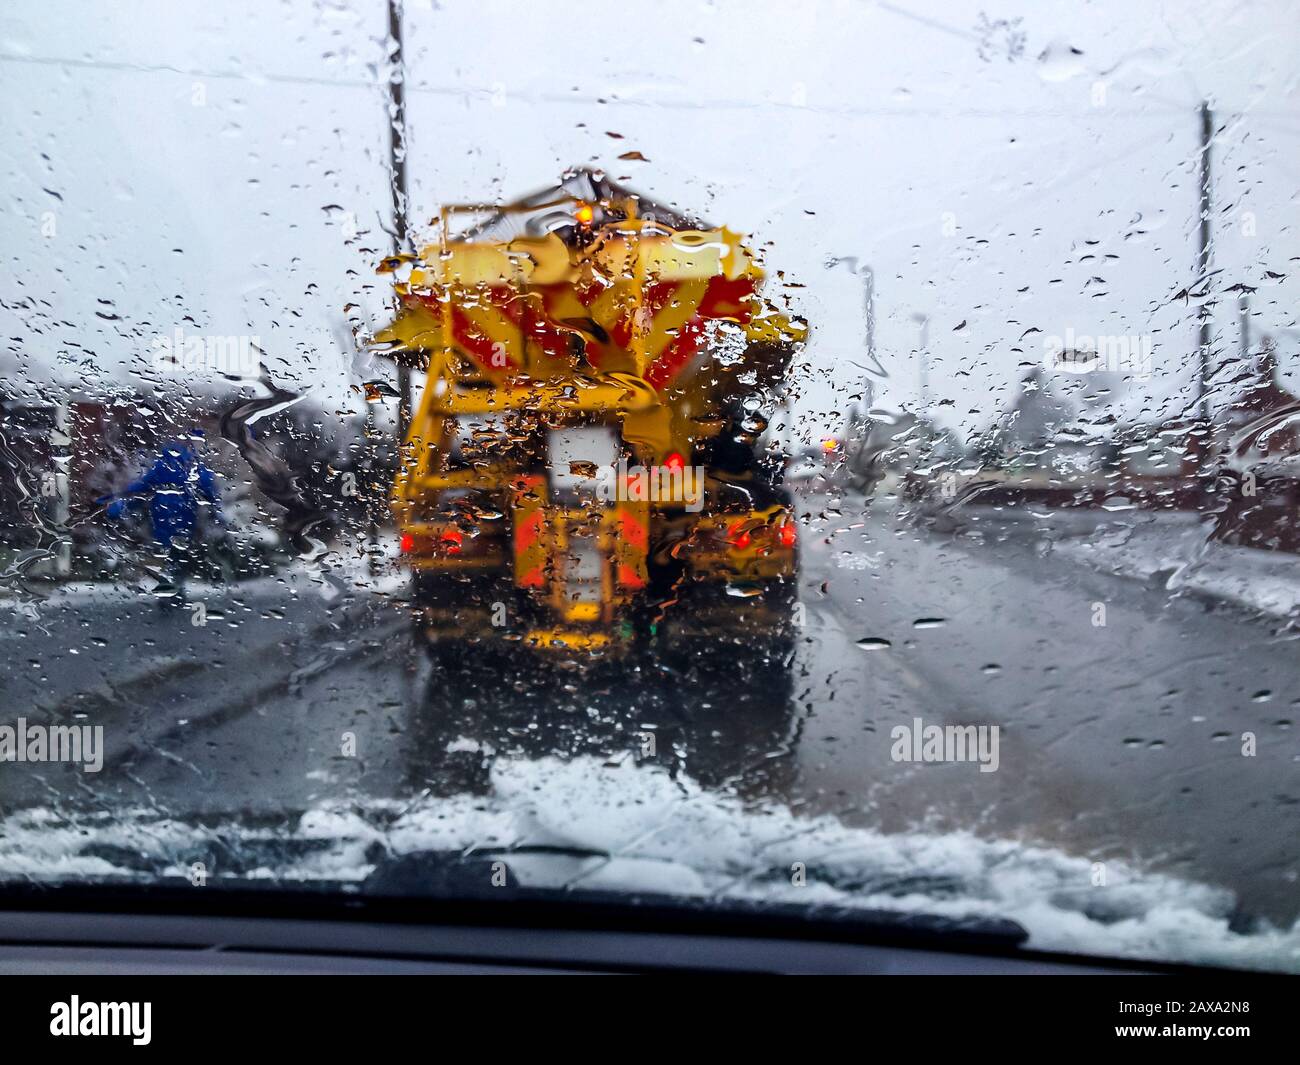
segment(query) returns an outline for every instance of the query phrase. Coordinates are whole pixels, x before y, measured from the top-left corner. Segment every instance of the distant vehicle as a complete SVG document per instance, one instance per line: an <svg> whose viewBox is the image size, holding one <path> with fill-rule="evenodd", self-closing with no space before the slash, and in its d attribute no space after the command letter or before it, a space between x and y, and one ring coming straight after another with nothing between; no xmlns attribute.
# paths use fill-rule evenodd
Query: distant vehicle
<svg viewBox="0 0 1300 1065"><path fill-rule="evenodd" d="M1300 400L1283 401L1240 428L1227 443L1223 463L1223 474L1229 486L1222 509L1217 516L1214 538L1241 545L1300 553L1300 525L1295 517L1300 510Z"/></svg>
<svg viewBox="0 0 1300 1065"><path fill-rule="evenodd" d="M851 421L842 434L845 441L845 475L851 488L868 496L874 495L891 474L900 475L900 467L905 469L911 466L917 447L915 437L917 418L910 414L900 414L894 418L872 417Z"/></svg>

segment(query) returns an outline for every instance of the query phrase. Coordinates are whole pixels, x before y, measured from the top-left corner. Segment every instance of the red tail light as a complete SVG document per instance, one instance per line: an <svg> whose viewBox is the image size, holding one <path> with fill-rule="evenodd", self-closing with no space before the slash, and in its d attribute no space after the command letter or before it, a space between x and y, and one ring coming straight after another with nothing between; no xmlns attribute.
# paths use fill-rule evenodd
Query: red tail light
<svg viewBox="0 0 1300 1065"><path fill-rule="evenodd" d="M779 533L779 540L782 546L786 548L792 548L796 545L797 535L796 525L792 522L788 522L780 526Z"/></svg>
<svg viewBox="0 0 1300 1065"><path fill-rule="evenodd" d="M662 464L670 470L680 470L684 468L684 460L681 454L674 452L666 456Z"/></svg>
<svg viewBox="0 0 1300 1065"><path fill-rule="evenodd" d="M729 541L735 548L742 549L749 547L751 540L750 533L744 529L744 522L739 522L732 525L729 530L728 537Z"/></svg>
<svg viewBox="0 0 1300 1065"><path fill-rule="evenodd" d="M422 557L433 555L460 555L464 539L464 533L459 528L449 527L441 530L432 530L402 534L399 541L401 552L405 554L412 554Z"/></svg>

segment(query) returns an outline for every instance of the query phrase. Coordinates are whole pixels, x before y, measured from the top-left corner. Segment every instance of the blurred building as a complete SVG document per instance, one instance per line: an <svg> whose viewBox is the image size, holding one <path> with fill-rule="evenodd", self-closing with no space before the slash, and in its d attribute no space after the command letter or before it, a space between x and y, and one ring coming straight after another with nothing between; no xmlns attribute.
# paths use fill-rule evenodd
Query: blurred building
<svg viewBox="0 0 1300 1065"><path fill-rule="evenodd" d="M1300 400L1281 384L1275 343L1266 338L1258 354L1247 366L1238 380L1237 395L1218 417L1216 428L1221 442L1223 497L1214 534L1215 538L1228 543L1273 550L1300 552Z"/></svg>

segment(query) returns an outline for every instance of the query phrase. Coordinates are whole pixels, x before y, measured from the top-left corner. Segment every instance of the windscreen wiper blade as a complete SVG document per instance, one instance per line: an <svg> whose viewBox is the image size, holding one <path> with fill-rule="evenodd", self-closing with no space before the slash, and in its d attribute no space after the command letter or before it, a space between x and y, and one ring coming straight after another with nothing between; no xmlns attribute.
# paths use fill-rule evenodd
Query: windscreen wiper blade
<svg viewBox="0 0 1300 1065"><path fill-rule="evenodd" d="M805 905L726 896L684 896L570 887L560 890L521 884L510 870L511 856L547 856L583 860L608 860L616 856L600 850L562 845L534 844L460 852L418 851L394 856L379 863L361 887L362 896L414 902L423 897L433 913L448 897L553 906L570 914L581 912L622 925L628 918L694 934L717 933L955 949L1016 948L1028 941L1028 930L1009 918L979 914L953 916L928 913L838 905Z"/></svg>
<svg viewBox="0 0 1300 1065"><path fill-rule="evenodd" d="M0 910L23 910L265 917L467 926L615 931L664 935L711 935L773 940L779 939L981 953L1012 953L1025 946L1029 932L1014 920L988 915L954 916L840 905L805 905L748 898L671 895L574 887L562 889L522 886L512 875L493 881L494 868L512 853L552 854L581 859L609 858L604 852L578 848L541 846L478 852L442 851L413 852L383 860L365 881L214 878L200 891L181 876L153 879L114 877L59 881L27 881L0 883Z"/></svg>

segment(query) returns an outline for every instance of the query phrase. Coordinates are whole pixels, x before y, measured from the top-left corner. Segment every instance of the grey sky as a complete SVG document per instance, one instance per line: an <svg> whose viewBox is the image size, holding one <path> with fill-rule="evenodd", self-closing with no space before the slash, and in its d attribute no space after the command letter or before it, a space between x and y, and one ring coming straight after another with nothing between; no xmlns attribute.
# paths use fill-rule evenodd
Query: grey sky
<svg viewBox="0 0 1300 1065"><path fill-rule="evenodd" d="M511 197L551 182L566 164L599 164L647 193L748 233L789 284L790 303L815 329L801 378L800 412L832 426L863 380L861 280L828 260L852 257L875 268L880 405L915 402L917 314L929 315L932 398L943 421L968 428L988 420L1053 333L1149 335L1154 377L1128 386L1122 412L1132 418L1173 411L1190 398L1196 308L1173 296L1194 280L1198 102L1209 97L1222 130L1215 143L1215 263L1223 283L1252 285L1257 330L1294 329L1300 148L1300 17L1291 3L757 3L616 4L605 17L588 4L412 1L407 6L413 215L428 217L442 201ZM147 361L152 336L179 327L261 337L277 375L330 401L342 398L351 366L334 338L349 303L360 321L380 315L385 287L371 269L387 247L382 0L330 3L170 2L99 5L11 0L0 15L0 113L5 139L0 365L31 380L114 380ZM1236 310L1229 300L1215 311L1224 346L1236 349ZM1284 362L1294 381L1297 342L1283 333ZM618 161L635 150L649 162Z"/></svg>

